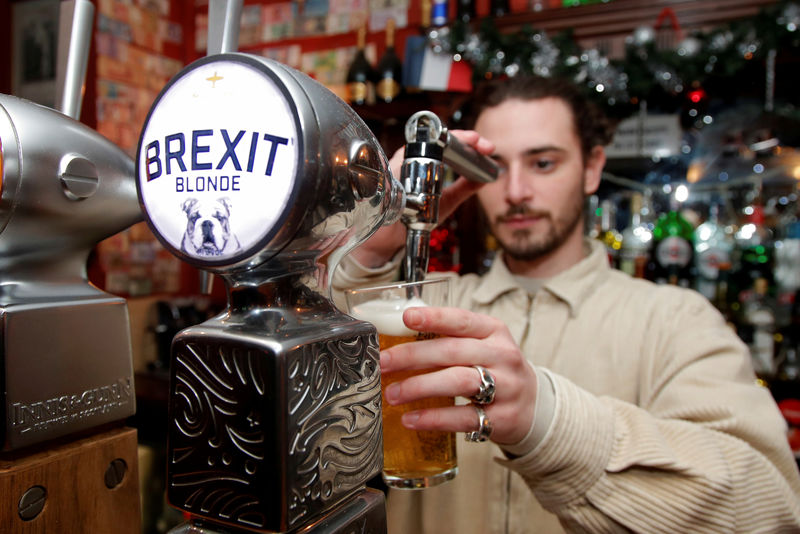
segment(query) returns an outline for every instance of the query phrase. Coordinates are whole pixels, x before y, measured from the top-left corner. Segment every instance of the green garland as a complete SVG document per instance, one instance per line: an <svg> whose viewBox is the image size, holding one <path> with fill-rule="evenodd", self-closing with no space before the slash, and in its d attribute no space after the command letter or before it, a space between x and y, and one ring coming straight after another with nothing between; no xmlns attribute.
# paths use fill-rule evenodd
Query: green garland
<svg viewBox="0 0 800 534"><path fill-rule="evenodd" d="M744 94L766 99L766 79L771 68L767 59L771 49L779 58L796 57L800 44L800 4L788 0L762 8L755 17L733 21L703 33L696 32L686 37L673 49L658 49L654 40L655 30L643 26L626 39L626 51L623 59L613 60L606 58L596 50L583 50L576 42L571 31L565 31L551 37L529 25L514 33L502 33L491 18L484 19L475 33L468 24L456 22L445 35L448 39L443 48L458 60L468 61L472 65L474 80L527 73L549 76L563 76L575 80L605 108L610 115L622 118L634 112L642 101L647 101L648 107L673 112L685 106L688 90L700 88L711 98L733 101Z"/></svg>

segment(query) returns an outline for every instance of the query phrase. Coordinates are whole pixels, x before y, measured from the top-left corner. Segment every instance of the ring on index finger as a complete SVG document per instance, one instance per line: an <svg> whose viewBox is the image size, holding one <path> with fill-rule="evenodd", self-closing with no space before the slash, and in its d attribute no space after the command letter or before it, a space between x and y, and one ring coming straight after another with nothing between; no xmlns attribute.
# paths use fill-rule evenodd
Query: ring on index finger
<svg viewBox="0 0 800 534"><path fill-rule="evenodd" d="M478 392L470 398L474 404L489 404L493 402L495 395L495 380L492 374L485 368L479 365L472 366L477 370L480 376L480 383Z"/></svg>

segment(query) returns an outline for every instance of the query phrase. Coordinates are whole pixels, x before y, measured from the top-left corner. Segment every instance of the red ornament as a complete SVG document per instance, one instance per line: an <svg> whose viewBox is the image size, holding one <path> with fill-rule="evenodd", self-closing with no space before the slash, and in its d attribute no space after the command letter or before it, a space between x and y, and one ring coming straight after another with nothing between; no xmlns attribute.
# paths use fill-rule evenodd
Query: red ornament
<svg viewBox="0 0 800 534"><path fill-rule="evenodd" d="M688 92L687 95L688 98L692 103L697 104L706 99L707 95L706 91L701 88L697 89L694 89Z"/></svg>

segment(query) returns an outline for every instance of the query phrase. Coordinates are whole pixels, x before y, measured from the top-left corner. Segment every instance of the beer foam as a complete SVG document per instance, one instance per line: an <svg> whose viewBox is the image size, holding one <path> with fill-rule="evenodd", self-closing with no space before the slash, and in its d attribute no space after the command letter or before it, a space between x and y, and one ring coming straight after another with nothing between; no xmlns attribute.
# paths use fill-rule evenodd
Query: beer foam
<svg viewBox="0 0 800 534"><path fill-rule="evenodd" d="M411 299L397 298L371 300L354 306L351 310L351 315L359 319L372 323L381 334L395 336L412 336L418 333L406 327L402 319L402 315L405 309L412 307L428 306L420 297L412 297Z"/></svg>

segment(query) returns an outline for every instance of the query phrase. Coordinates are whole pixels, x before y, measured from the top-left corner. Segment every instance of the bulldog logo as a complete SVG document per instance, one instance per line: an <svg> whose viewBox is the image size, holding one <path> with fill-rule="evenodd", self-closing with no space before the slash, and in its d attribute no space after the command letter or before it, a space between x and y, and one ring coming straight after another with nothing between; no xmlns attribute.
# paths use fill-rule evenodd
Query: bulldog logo
<svg viewBox="0 0 800 534"><path fill-rule="evenodd" d="M189 198L183 202L182 208L187 218L187 225L182 241L181 250L191 255L205 257L225 256L233 253L240 249L240 244L236 236L231 233L229 221L231 212L231 201L227 198L222 198L215 200L200 200L196 198Z"/></svg>

